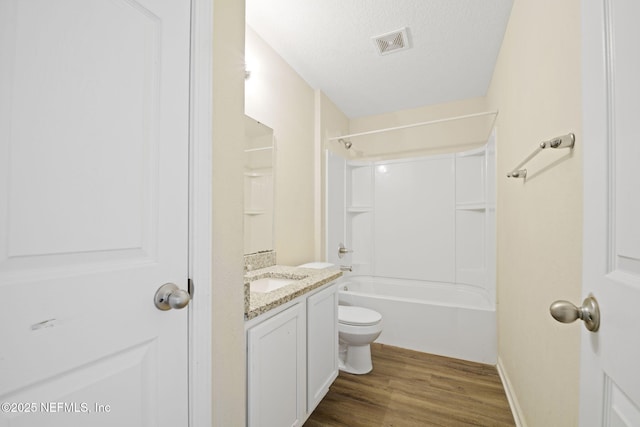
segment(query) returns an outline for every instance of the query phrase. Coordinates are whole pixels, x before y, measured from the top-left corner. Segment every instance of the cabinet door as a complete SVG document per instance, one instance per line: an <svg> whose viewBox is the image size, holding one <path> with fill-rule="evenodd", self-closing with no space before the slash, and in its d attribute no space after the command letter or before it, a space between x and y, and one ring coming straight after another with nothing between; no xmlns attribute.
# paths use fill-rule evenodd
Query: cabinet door
<svg viewBox="0 0 640 427"><path fill-rule="evenodd" d="M307 301L307 346L308 352L307 361L307 403L308 413L314 410L338 375L338 302L337 285L334 285L309 297Z"/></svg>
<svg viewBox="0 0 640 427"><path fill-rule="evenodd" d="M299 303L248 330L248 425L252 427L299 426L304 415L305 353L305 303Z"/></svg>

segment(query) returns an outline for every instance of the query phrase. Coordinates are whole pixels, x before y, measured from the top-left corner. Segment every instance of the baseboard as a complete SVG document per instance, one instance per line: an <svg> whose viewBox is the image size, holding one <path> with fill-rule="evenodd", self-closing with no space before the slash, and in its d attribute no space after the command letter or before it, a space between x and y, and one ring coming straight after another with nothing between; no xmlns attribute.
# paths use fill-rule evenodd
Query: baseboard
<svg viewBox="0 0 640 427"><path fill-rule="evenodd" d="M497 370L502 382L511 410L515 423L517 427L527 427L526 423L523 416L521 408L518 402L517 397L514 392L511 384L502 364L502 360L498 356Z"/></svg>

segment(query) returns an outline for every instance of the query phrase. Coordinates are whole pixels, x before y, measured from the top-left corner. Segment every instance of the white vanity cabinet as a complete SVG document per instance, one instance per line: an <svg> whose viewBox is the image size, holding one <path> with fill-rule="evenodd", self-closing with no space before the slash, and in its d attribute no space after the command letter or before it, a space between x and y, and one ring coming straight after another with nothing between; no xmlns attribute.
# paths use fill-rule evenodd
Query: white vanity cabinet
<svg viewBox="0 0 640 427"><path fill-rule="evenodd" d="M307 302L307 403L308 413L312 412L326 394L330 386L338 375L338 299L337 286L335 284L308 297Z"/></svg>
<svg viewBox="0 0 640 427"><path fill-rule="evenodd" d="M306 359L305 304L298 303L250 328L247 333L248 343L248 425L256 427L285 426L301 425L305 410L304 388L299 385L304 384Z"/></svg>
<svg viewBox="0 0 640 427"><path fill-rule="evenodd" d="M300 426L325 395L338 373L337 285L333 283L301 296L281 308L276 308L267 313L247 322L247 425L251 427Z"/></svg>

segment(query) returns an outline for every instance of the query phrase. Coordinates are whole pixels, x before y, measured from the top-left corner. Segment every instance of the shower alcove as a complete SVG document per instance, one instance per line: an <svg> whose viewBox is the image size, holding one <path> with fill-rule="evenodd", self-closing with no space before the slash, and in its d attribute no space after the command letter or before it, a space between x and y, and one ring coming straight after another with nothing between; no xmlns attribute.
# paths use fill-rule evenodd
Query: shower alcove
<svg viewBox="0 0 640 427"><path fill-rule="evenodd" d="M413 156L386 160L348 159L327 150L326 163L326 241L327 259L332 263L352 267L341 280L340 303L374 309L383 315L384 329L377 342L420 351L486 363L496 364L495 272L495 134L491 133L485 145L473 149L442 154ZM341 243L351 252L339 256L338 248Z"/></svg>

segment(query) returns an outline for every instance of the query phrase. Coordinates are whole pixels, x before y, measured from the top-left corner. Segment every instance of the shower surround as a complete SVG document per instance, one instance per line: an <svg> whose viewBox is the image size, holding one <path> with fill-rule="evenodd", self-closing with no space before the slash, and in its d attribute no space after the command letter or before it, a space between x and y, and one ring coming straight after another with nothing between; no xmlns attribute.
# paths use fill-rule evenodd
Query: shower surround
<svg viewBox="0 0 640 427"><path fill-rule="evenodd" d="M327 259L336 264L351 266L353 271L344 275L341 303L371 308L383 314L385 326L377 342L442 355L492 364L496 362L495 275L495 144L493 134L484 147L466 152L375 162L346 160L332 153L327 153ZM338 248L341 242L351 251L339 257Z"/></svg>

